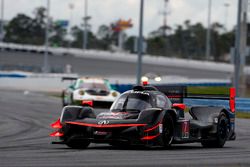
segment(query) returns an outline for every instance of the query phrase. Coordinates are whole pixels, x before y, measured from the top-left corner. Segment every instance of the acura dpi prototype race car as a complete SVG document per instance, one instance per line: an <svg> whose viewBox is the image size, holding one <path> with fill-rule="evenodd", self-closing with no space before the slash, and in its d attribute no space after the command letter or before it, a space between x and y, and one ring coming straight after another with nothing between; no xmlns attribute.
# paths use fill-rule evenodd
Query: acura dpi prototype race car
<svg viewBox="0 0 250 167"><path fill-rule="evenodd" d="M171 93L165 88L160 88L161 91L154 87L148 86L136 86L131 90L127 91L120 95L111 106L110 111L104 112L97 114L91 107L73 106L67 106L63 108L61 116L56 122L50 125L57 130L49 135L53 137L58 137L59 140L52 142L52 144L65 144L72 148L87 148L90 143L108 143L115 146L140 145L147 146L159 146L168 147L172 144L176 144L196 142L200 142L205 147L223 147L227 140L235 140L235 98L235 92L233 88L230 89L230 98L228 98L230 105L230 109L224 107L210 106L194 106L190 108L189 113L192 117L188 119L184 116L185 105L182 103L171 103L182 96ZM174 89L172 92L176 92Z"/></svg>
<svg viewBox="0 0 250 167"><path fill-rule="evenodd" d="M97 105L107 105L110 107L111 105L114 101L120 94L119 92L112 89L110 84L107 80L100 78L92 78L88 77L82 78L75 78L65 77L61 79L64 80L73 80L74 82L70 85L69 85L67 89L63 90L62 95L62 100L63 106L72 105L90 106Z"/></svg>

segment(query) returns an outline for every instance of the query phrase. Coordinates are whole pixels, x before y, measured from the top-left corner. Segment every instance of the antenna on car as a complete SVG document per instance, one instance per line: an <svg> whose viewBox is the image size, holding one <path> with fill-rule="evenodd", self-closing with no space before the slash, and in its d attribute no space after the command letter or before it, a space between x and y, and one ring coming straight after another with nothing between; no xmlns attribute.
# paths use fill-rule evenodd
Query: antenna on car
<svg viewBox="0 0 250 167"><path fill-rule="evenodd" d="M134 86L133 89L135 91L143 91L144 89L144 87L139 85L140 86Z"/></svg>
<svg viewBox="0 0 250 167"><path fill-rule="evenodd" d="M146 86L145 85L144 90L151 91L159 91L156 87L152 86Z"/></svg>
<svg viewBox="0 0 250 167"><path fill-rule="evenodd" d="M143 90L150 91L158 91L158 89L156 87L152 86L142 86L138 85L140 86L134 86L133 89L135 91L145 91Z"/></svg>

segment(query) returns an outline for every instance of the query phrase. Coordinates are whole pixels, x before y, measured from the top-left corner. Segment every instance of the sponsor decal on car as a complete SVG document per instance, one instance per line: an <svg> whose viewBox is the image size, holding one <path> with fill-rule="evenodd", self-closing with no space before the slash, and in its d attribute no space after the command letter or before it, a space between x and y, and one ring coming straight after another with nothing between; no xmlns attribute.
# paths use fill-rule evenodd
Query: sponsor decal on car
<svg viewBox="0 0 250 167"><path fill-rule="evenodd" d="M130 92L134 94L139 94L148 95L149 97L149 93L140 91L132 91L134 92Z"/></svg>
<svg viewBox="0 0 250 167"><path fill-rule="evenodd" d="M109 124L109 121L107 120L102 120L98 122L98 125L105 125Z"/></svg>
<svg viewBox="0 0 250 167"><path fill-rule="evenodd" d="M94 131L94 135L98 135L103 136L108 135L110 133L103 131Z"/></svg>
<svg viewBox="0 0 250 167"><path fill-rule="evenodd" d="M163 124L159 124L159 133L163 133Z"/></svg>

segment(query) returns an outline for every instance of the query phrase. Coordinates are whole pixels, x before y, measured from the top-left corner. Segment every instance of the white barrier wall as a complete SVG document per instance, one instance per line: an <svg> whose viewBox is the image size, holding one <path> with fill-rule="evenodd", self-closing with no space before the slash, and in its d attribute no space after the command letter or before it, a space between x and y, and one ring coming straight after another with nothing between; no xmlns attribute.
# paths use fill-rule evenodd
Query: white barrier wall
<svg viewBox="0 0 250 167"><path fill-rule="evenodd" d="M170 66L177 67L182 67L196 69L202 69L214 71L229 72L233 72L234 69L232 64L224 63L219 63L206 61L190 60L186 59L172 58L160 56L144 55L143 58L143 62L147 64L153 64ZM77 57L89 57L97 59L115 60L127 62L136 62L137 60L137 55L124 52L123 53L117 52L102 51L96 50L90 50L84 51L80 49L70 48L71 49L65 48L51 48L50 46L49 51L50 53L56 56L61 56L66 54L71 55ZM3 48L7 50L14 50L18 51L19 50L23 51L24 50L28 52L33 52L42 53L46 50L43 46L25 45L16 44L10 43L0 43L0 48ZM246 74L250 74L250 67L246 67L245 70Z"/></svg>

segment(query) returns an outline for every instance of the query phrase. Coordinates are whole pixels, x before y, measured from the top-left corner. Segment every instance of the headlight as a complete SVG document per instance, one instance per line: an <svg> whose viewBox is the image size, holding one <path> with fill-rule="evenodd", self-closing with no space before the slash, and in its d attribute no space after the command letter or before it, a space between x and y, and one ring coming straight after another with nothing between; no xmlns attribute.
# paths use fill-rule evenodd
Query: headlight
<svg viewBox="0 0 250 167"><path fill-rule="evenodd" d="M86 93L82 90L80 90L79 93L79 95L83 95L82 96Z"/></svg>
<svg viewBox="0 0 250 167"><path fill-rule="evenodd" d="M112 92L112 96L115 97L119 96L118 95L118 93L116 92Z"/></svg>
<svg viewBox="0 0 250 167"><path fill-rule="evenodd" d="M218 123L218 118L216 116L214 119L214 123Z"/></svg>

